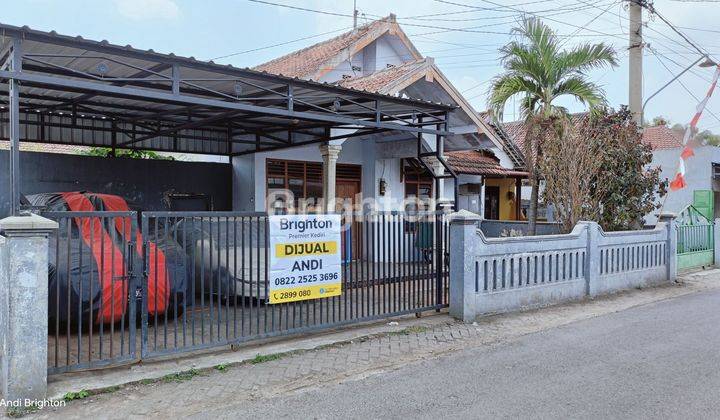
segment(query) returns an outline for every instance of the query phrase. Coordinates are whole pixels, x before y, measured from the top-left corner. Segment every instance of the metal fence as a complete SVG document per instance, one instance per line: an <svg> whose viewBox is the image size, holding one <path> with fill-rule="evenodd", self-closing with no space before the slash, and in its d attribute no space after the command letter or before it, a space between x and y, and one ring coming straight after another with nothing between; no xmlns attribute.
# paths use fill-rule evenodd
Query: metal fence
<svg viewBox="0 0 720 420"><path fill-rule="evenodd" d="M678 269L685 269L699 267L709 266L714 264L714 226L712 221L708 219L692 205L685 208L679 215L677 222L677 239Z"/></svg>
<svg viewBox="0 0 720 420"><path fill-rule="evenodd" d="M145 358L235 344L262 338L334 327L351 323L442 308L448 303L448 225L444 214L435 212L412 214L397 212L343 215L342 252L342 295L323 299L277 304L268 304L268 217L266 213L232 212L144 212L139 220L135 212L57 212L44 215L60 222L61 228L53 239L55 252L51 257L56 269L50 276L57 293L51 294L50 373L99 367Z"/></svg>
<svg viewBox="0 0 720 420"><path fill-rule="evenodd" d="M48 373L100 367L136 359L136 312L137 300L133 299L134 265L138 259L130 257L136 250L134 238L123 239L122 231L136 229L137 216L135 212L47 212L42 215L58 222L59 228L54 236L49 239L49 273L48 284L49 302Z"/></svg>

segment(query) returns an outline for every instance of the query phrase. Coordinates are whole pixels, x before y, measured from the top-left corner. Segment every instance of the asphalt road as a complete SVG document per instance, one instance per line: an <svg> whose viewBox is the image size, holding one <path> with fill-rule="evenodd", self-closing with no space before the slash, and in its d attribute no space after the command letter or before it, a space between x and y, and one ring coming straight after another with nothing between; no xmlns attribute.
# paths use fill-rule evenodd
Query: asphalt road
<svg viewBox="0 0 720 420"><path fill-rule="evenodd" d="M214 411L203 413L207 418L413 418L720 418L720 290L710 290L643 306L574 323L492 346L472 347L384 372L376 372L365 377L293 392L267 399L226 404Z"/></svg>

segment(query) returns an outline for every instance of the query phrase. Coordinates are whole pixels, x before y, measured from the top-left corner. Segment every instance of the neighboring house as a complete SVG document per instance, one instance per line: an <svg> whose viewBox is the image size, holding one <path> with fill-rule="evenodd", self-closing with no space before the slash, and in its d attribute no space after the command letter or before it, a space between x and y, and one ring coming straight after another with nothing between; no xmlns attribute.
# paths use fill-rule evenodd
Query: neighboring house
<svg viewBox="0 0 720 420"><path fill-rule="evenodd" d="M497 183L506 170L514 190L515 178L523 173L517 170L518 161L493 126L478 114L441 71L432 58L421 55L398 24L393 14L333 38L294 52L257 66L253 69L271 73L335 84L348 88L448 104L458 106L449 114L449 130L454 133L445 140L444 158L460 173L461 204L482 213L480 190L474 187L483 176L490 177L488 185ZM291 190L296 206L302 198L311 206L322 197L323 156L332 153L337 155L336 197L356 205L361 199L375 199L382 210L401 210L405 199L436 197L446 201L454 200L454 183L444 179L438 192L432 176L418 160L418 137L389 132L330 141L330 149L314 145L234 157L233 164L240 189L234 196L236 209L263 211L270 207L287 207L289 198L277 196L267 201L268 193ZM485 167L465 165L476 152L480 160L491 160L496 173L488 174ZM499 203L498 217L514 218L516 213ZM427 165L435 169L437 175L443 172L442 164L425 156ZM435 138L423 137L424 149L435 151ZM466 199L467 191L476 191L477 200L473 203ZM458 151L470 151L466 154L454 154Z"/></svg>
<svg viewBox="0 0 720 420"><path fill-rule="evenodd" d="M500 164L500 160L490 151L484 150L446 151L447 160L458 175L459 193L459 208L468 210L482 215L484 219L501 220L522 220L526 217L521 212L521 207L517 205L519 196L521 198L522 180L529 175L523 171L505 168Z"/></svg>
<svg viewBox="0 0 720 420"><path fill-rule="evenodd" d="M702 209L706 209L708 214L712 218L720 217L720 147L705 145L699 145L694 148L694 156L688 159L685 164L686 171L685 178L688 186L682 190L670 191L664 201L663 212L680 213L687 205L694 204ZM644 128L643 141L653 149L653 158L651 166L661 167L661 180L669 181L673 179L678 168L678 162L682 149L682 133L677 132L664 125ZM646 222L653 225L657 219L656 214L646 215Z"/></svg>
<svg viewBox="0 0 720 420"><path fill-rule="evenodd" d="M685 178L688 186L682 190L670 191L664 203L663 212L678 213L691 204L707 212L711 218L720 217L720 147L704 145L694 147L695 156L686 161L686 173ZM668 182L673 179L678 167L678 160L682 150L682 139L683 133L679 133L664 125L643 128L642 142L651 146L653 153L653 158L650 167L661 167L660 179ZM525 147L525 140L527 133L527 125L522 121L515 121L502 124L497 130L501 132L500 136L518 152L522 155ZM645 218L647 224L655 224L657 220L657 214L649 214ZM577 123L583 118L585 114L572 114L573 121ZM529 187L524 186L522 196L527 199L529 195ZM539 215L543 215L544 211L540 210ZM663 201L658 198L658 204Z"/></svg>

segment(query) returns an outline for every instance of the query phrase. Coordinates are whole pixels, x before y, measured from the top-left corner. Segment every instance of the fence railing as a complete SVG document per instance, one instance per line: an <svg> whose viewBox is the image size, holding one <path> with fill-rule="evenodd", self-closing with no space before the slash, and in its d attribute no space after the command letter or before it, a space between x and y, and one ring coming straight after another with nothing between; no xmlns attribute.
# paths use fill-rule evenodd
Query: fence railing
<svg viewBox="0 0 720 420"><path fill-rule="evenodd" d="M204 212L145 212L142 216L142 231L148 245L144 252L146 287L143 291L144 300L142 341L144 357L232 344L276 335L294 333L365 320L439 308L446 304L447 282L446 258L447 224L440 213L412 215L402 213L350 214L343 215L345 229L342 234L342 295L323 299L268 305L268 216L264 213ZM153 314L153 304L161 294L150 292L160 275L152 266L163 259L161 245L153 248L153 244L177 244L179 257L171 262L165 257L171 292L166 304L168 309L160 314ZM184 286L174 286L175 279L186 279L185 295L177 297L173 294Z"/></svg>
<svg viewBox="0 0 720 420"><path fill-rule="evenodd" d="M42 215L59 222L60 228L50 239L50 330L48 338L49 373L100 367L174 353L200 350L284 334L297 333L386 317L442 308L448 303L448 259L449 225L445 214L433 212L414 214L398 212L342 215L346 228L342 234L342 295L329 298L278 304L268 304L268 215L264 213L234 212L143 212L140 217L134 212L50 212Z"/></svg>
<svg viewBox="0 0 720 420"><path fill-rule="evenodd" d="M709 220L700 212L692 206L687 206L679 215L677 223L677 238L678 268L683 269L697 267L708 266L714 264L715 230L713 221Z"/></svg>
<svg viewBox="0 0 720 420"><path fill-rule="evenodd" d="M135 238L124 238L121 231L136 229L137 216L135 212L44 212L43 216L56 221L60 227L49 239L48 312L49 316L48 365L50 373L99 367L131 360L136 357L136 303L134 288L138 284L132 275L134 266L139 260L131 257L136 249Z"/></svg>
<svg viewBox="0 0 720 420"><path fill-rule="evenodd" d="M478 218L470 213L455 215L451 226L450 263L450 314L470 322L481 314L502 312L545 305L637 287L675 280L675 238L672 221L660 223L652 230L605 233L596 223L580 222L570 234L525 237L487 238L477 225Z"/></svg>

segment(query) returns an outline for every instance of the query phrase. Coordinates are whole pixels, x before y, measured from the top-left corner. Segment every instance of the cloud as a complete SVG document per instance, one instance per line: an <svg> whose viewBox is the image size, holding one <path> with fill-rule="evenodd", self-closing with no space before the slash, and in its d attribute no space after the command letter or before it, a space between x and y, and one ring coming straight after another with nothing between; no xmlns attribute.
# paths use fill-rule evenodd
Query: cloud
<svg viewBox="0 0 720 420"><path fill-rule="evenodd" d="M162 19L172 20L178 18L180 14L179 6L172 0L115 0L115 2L118 12L125 17L135 20Z"/></svg>

